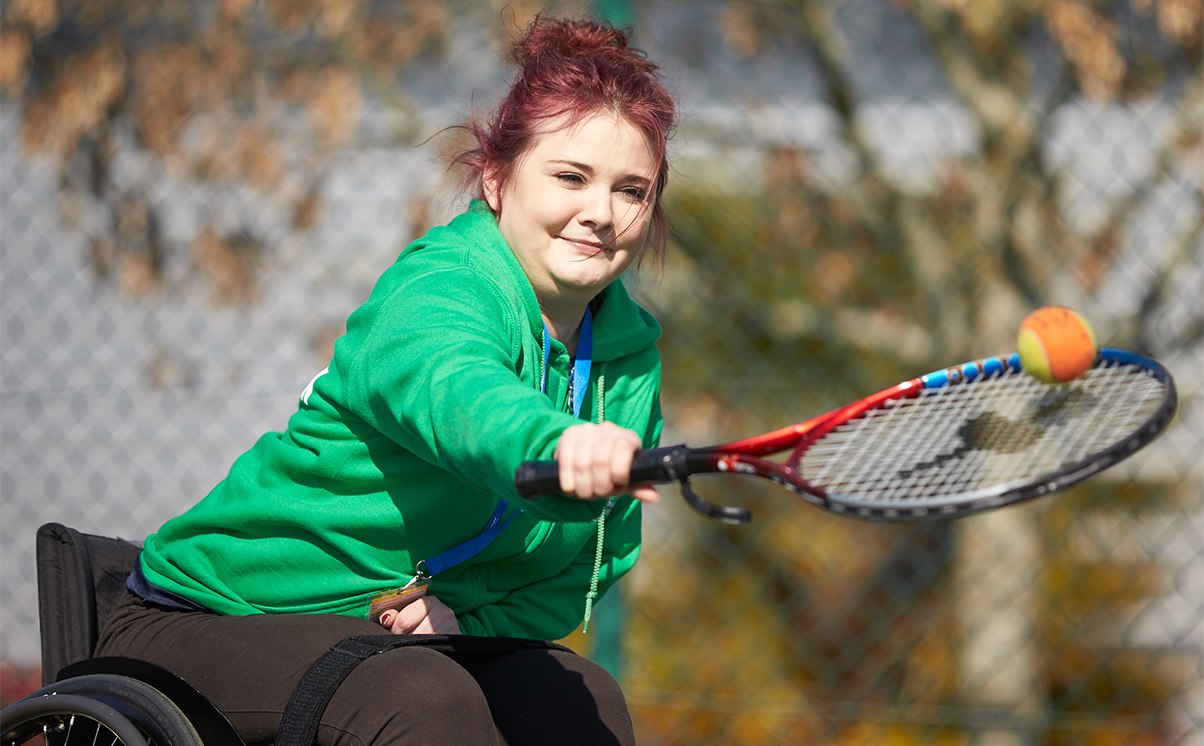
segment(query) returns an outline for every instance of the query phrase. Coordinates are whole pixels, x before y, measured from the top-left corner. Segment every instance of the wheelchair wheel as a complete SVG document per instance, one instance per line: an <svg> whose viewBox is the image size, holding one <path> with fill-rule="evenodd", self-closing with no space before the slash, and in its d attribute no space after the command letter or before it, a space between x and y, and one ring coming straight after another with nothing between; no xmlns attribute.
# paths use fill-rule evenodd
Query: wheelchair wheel
<svg viewBox="0 0 1204 746"><path fill-rule="evenodd" d="M107 674L94 674L65 680L40 689L7 708L0 715L0 746L200 746L204 746L195 729L175 704L155 688L135 679Z"/></svg>

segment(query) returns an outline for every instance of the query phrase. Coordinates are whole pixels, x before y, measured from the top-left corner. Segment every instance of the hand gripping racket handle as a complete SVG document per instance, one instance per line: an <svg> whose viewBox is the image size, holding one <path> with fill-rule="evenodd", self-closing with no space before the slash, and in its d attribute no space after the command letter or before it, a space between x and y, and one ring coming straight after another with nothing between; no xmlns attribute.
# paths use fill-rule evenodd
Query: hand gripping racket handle
<svg viewBox="0 0 1204 746"><path fill-rule="evenodd" d="M690 449L681 445L638 451L633 458L630 483L635 484L652 484L676 481L687 477L691 472L686 462ZM515 474L515 487L523 498L535 499L561 493L558 461L530 461L520 465Z"/></svg>
<svg viewBox="0 0 1204 746"><path fill-rule="evenodd" d="M659 448L642 450L633 457L630 484L655 484L681 481L682 496L692 508L705 516L728 523L739 524L752 520L749 510L714 505L697 496L689 486L688 478L692 473L712 471L710 458L706 451L688 448L684 444ZM515 486L521 496L531 500L561 493L558 462L532 462L521 463L515 474Z"/></svg>

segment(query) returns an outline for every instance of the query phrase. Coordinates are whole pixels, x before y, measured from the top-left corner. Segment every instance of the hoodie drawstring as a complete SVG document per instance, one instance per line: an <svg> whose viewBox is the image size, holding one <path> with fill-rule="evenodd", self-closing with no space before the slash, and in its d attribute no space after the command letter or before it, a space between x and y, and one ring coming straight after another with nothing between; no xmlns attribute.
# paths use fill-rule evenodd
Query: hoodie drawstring
<svg viewBox="0 0 1204 746"><path fill-rule="evenodd" d="M605 524L606 518L614 502L612 497L608 502L601 515L596 521L598 525L595 558L589 591L586 597L586 603L583 630L583 634L587 633L594 600L598 598L598 589L600 570L602 562ZM600 371L596 383L596 423L605 422L604 393L605 376L604 371Z"/></svg>

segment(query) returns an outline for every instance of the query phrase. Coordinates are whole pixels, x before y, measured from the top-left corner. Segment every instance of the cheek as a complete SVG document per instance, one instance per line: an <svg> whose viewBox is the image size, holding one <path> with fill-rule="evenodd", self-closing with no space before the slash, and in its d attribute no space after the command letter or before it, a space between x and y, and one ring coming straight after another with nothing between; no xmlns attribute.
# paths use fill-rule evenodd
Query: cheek
<svg viewBox="0 0 1204 746"><path fill-rule="evenodd" d="M651 224L651 207L627 205L628 212L621 217L619 227L622 233L622 242L626 244L633 244L640 245L647 241Z"/></svg>

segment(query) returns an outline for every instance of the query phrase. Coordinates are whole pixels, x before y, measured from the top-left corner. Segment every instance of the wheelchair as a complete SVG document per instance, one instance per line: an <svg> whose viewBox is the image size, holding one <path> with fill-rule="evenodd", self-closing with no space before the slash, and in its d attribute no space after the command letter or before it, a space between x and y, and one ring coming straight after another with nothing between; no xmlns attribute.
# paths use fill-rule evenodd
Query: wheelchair
<svg viewBox="0 0 1204 746"><path fill-rule="evenodd" d="M43 687L0 711L0 741L1 745L92 746L245 746L224 715L187 682L163 668L131 658L92 658L102 624L125 590L125 581L140 553L140 545L126 540L87 534L57 523L50 523L38 528L36 554Z"/></svg>
<svg viewBox="0 0 1204 746"><path fill-rule="evenodd" d="M141 550L140 544L122 539L91 535L57 523L47 523L37 530L36 553L43 687L0 711L0 746L246 746L224 714L186 680L159 666L133 658L93 657L102 624L124 593L125 582ZM532 649L570 650L553 642L515 638L491 638L456 635L380 635L355 636L339 641L313 663L296 686L271 746L312 746L324 708L343 679L364 659L401 647L422 646L450 655L507 652Z"/></svg>

